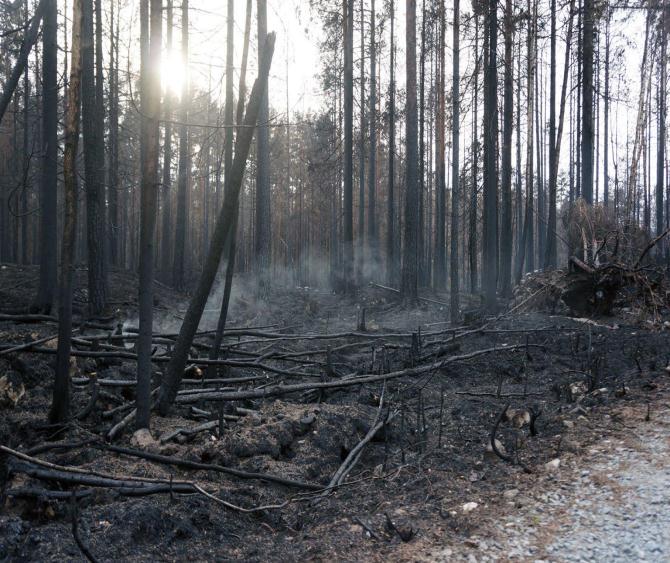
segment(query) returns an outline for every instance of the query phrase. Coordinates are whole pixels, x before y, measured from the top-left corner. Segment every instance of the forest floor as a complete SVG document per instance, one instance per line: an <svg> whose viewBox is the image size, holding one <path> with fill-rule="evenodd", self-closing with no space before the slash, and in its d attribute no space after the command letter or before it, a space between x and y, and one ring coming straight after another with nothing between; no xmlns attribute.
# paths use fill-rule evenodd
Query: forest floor
<svg viewBox="0 0 670 563"><path fill-rule="evenodd" d="M10 345L26 344L56 334L54 321L21 316L35 291L37 269L0 265L0 312L15 315L0 317L0 444L15 451L0 453L0 560L84 560L72 530L98 560L488 560L668 560L668 515L670 394L668 313L656 310L652 316L626 301L616 304L614 316L586 319L551 313L552 307L524 306L524 291L495 319L468 312L468 326L446 325L448 296L430 293L419 307L406 307L387 289L366 285L350 298L311 288L277 289L259 301L254 287L237 278L225 346L231 365L214 372L191 370L182 386L181 401L169 417L152 419L152 440L138 440L129 427L109 442L107 433L132 410L134 366L132 328L136 326L136 277L127 273L113 273L110 316L91 327L78 323L76 347L83 355L72 359L73 412L85 415L59 429L46 425L53 375L55 339L3 354ZM188 297L156 284L156 358L168 353ZM278 384L341 382L358 375L393 373L409 370L383 382L280 393ZM219 402L198 398L205 390L224 392L265 388L271 397ZM324 490L345 460L358 459L339 488ZM85 270L77 273L76 309L86 310ZM200 330L215 327L217 299L213 299ZM193 355L206 352L211 334L200 334ZM127 342L106 339L121 322ZM158 386L166 363L157 361L153 385ZM229 469L265 475L262 479L231 475ZM351 451L373 434L358 458ZM502 457L491 451L492 432ZM373 433L376 421L393 420ZM365 332L359 323L365 309Z"/></svg>

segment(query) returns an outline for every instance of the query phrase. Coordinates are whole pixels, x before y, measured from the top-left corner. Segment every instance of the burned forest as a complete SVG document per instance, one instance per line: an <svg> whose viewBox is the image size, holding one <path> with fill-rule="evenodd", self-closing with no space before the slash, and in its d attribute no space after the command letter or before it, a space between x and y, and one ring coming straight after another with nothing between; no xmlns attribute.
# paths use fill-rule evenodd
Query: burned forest
<svg viewBox="0 0 670 563"><path fill-rule="evenodd" d="M669 0L450 0L0 0L0 561L669 561L670 549L670 170L667 142Z"/></svg>

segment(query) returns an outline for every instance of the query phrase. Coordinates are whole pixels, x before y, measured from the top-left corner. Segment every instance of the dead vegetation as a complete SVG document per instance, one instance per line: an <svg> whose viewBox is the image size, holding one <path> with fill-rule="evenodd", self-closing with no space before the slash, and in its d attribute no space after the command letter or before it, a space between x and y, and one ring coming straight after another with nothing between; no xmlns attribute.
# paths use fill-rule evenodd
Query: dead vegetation
<svg viewBox="0 0 670 563"><path fill-rule="evenodd" d="M0 428L3 510L0 520L1 556L45 560L80 558L86 550L97 560L151 558L158 548L167 559L210 559L224 550L229 557L249 559L316 558L347 558L403 556L402 545L426 546L440 527L443 542L463 542L477 530L478 514L500 497L510 479L532 485L534 476L559 471L562 458L579 455L584 445L600 438L594 429L613 405L623 402L644 417L655 391L667 378L667 335L626 324L621 308L628 290L619 288L608 318L577 319L544 313L538 290L551 293L566 273L529 277L506 313L457 328L444 323L443 295L428 296L419 309L406 309L385 288L365 287L352 299L307 289L275 291L262 303L242 291L236 298L221 361L205 360L213 334L203 325L193 345L173 414L154 418L152 433L133 433L136 333L131 326L133 303L120 307L113 318L78 324L71 373L75 418L63 426L45 424L53 376L54 322L12 314L0 320L0 375L4 391ZM154 335L154 389L158 386L175 337L169 317L180 313L164 309L165 329ZM5 293L19 309L23 288L31 284L32 270L10 269L18 290ZM166 303L180 298L161 287Z"/></svg>

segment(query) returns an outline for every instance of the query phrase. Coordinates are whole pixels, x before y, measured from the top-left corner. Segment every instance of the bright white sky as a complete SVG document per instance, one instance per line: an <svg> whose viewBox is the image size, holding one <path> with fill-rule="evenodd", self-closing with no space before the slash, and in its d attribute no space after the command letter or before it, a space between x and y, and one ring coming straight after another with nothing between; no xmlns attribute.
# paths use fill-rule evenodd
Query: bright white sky
<svg viewBox="0 0 670 563"><path fill-rule="evenodd" d="M318 75L321 69L319 45L322 34L319 14L311 12L308 0L268 0L268 30L277 32L277 40L271 75L270 92L270 104L278 114L278 121L283 121L287 103L287 86L290 113L318 110L323 101ZM190 0L190 65L191 79L198 90L206 91L210 80L209 75L211 68L211 89L215 98L223 99L222 91L225 80L226 30L226 0ZM624 48L624 75L630 86L629 100L621 100L618 110L613 104L610 131L618 130L619 142L625 142L627 132L631 136L635 123L639 86L639 74L644 38L644 11L636 11L631 17L628 12L616 11L612 22L613 48ZM139 0L128 0L121 14L122 22L132 22L132 26L122 25L122 48L135 53L139 43ZM177 52L163 64L171 88L177 91L183 74L179 57L180 27L180 0L174 0L174 46ZM397 44L397 85L404 89L404 2L397 0L396 28ZM246 0L235 0L235 89L238 83L246 4ZM256 0L253 0L250 53L247 81L249 87L256 76ZM464 76L472 71L473 61L468 42L462 40L461 69ZM543 76L548 77L548 42L548 28L541 33L540 45L542 56ZM563 69L563 29L561 35L558 44L558 86L560 91ZM447 2L448 39L447 44L447 68L450 69L451 7ZM568 167L567 122L560 168ZM612 96L617 96L620 82L617 74L612 71L611 80ZM469 138L470 115L464 114L461 130L464 137ZM381 60L383 93L388 70L387 54ZM652 143L655 147L656 127L652 127ZM470 3L462 5L463 12L471 11ZM524 30L514 41L525 41ZM548 7L548 2L541 1L541 13ZM357 30L354 35L356 50L359 38ZM379 0L376 7L381 14L383 6ZM388 36L388 23L383 32ZM131 65L139 64L133 58ZM502 38L499 49L502 55ZM600 28L604 33L604 21Z"/></svg>

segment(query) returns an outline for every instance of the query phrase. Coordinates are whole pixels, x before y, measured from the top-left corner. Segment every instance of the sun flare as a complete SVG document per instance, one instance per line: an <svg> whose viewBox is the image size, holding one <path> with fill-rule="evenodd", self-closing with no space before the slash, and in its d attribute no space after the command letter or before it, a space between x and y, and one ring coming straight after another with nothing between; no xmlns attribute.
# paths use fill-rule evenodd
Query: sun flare
<svg viewBox="0 0 670 563"><path fill-rule="evenodd" d="M178 53L174 52L164 54L161 63L161 78L162 88L165 93L168 92L177 97L181 95L184 84L187 79L187 71Z"/></svg>

